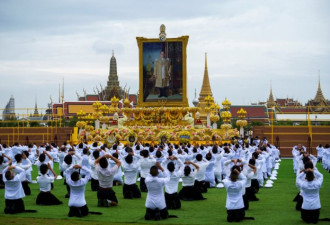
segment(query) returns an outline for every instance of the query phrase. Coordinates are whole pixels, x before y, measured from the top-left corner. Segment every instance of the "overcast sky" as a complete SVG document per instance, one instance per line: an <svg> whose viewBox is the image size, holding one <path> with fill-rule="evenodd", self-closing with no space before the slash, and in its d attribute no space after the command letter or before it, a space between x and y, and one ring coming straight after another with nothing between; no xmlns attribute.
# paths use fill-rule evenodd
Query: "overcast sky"
<svg viewBox="0 0 330 225"><path fill-rule="evenodd" d="M54 101L58 101L58 86L65 78L65 101L73 101L77 99L76 90L82 96L84 87L88 93L93 93L93 87L106 84L109 72L109 62L113 48L117 61L117 68L120 84L131 88L131 93L137 93L139 77L138 70L138 49L136 41L137 36L152 38L158 38L160 24L166 24L167 38L189 35L187 50L187 60L188 96L190 105L194 97L194 90L200 91L204 70L204 53L208 52L208 64L211 86L216 101L220 102L226 97L234 104L248 104L259 101L265 101L269 94L270 82L272 82L274 96L278 98L291 97L300 101L304 104L315 96L318 82L318 70L320 70L322 89L326 98L330 99L330 0L269 0L185 1L149 1L141 0L109 1L59 0L55 1L35 0L24 1L0 1L0 108L4 108L12 94L16 100L16 108L34 107L36 95L38 100L38 107L47 107L51 95Z"/></svg>

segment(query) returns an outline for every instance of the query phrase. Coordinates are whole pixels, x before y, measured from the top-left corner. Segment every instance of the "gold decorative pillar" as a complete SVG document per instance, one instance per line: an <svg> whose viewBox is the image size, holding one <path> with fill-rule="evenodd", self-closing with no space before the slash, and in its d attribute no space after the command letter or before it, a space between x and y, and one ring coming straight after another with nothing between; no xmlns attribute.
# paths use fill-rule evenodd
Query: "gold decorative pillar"
<svg viewBox="0 0 330 225"><path fill-rule="evenodd" d="M199 96L199 100L198 107L201 109L200 114L200 119L203 124L207 126L207 115L209 114L208 109L211 103L212 102L207 102L208 96L212 98L213 99L212 95L213 96L209 80L208 70L207 63L207 53L205 53L205 65L203 81L201 90Z"/></svg>
<svg viewBox="0 0 330 225"><path fill-rule="evenodd" d="M247 120L246 122L245 117L247 112L242 108L238 111L237 112L239 120L236 121L236 125L240 127L240 136L243 137L244 137L244 128L247 124Z"/></svg>

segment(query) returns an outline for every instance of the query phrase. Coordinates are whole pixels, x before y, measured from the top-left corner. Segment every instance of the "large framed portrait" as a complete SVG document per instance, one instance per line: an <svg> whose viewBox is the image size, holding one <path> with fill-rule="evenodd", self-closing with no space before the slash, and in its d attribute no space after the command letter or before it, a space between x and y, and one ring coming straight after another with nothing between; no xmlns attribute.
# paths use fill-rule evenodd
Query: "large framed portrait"
<svg viewBox="0 0 330 225"><path fill-rule="evenodd" d="M158 39L150 39L141 37L137 37L137 41L139 49L139 90L138 107L157 107L161 106L170 107L174 107L178 106L183 107L188 107L187 91L186 58L186 49L189 36L184 36L176 38L169 38L163 42Z"/></svg>

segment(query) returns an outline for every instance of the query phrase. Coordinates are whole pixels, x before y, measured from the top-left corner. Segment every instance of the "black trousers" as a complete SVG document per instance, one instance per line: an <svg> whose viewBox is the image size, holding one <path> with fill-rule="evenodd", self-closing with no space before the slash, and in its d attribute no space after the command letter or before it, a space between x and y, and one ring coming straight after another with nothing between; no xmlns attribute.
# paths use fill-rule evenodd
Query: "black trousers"
<svg viewBox="0 0 330 225"><path fill-rule="evenodd" d="M180 209L181 207L181 202L179 196L177 192L175 193L169 194L165 192L165 200L167 208L168 209Z"/></svg>
<svg viewBox="0 0 330 225"><path fill-rule="evenodd" d="M91 179L91 190L94 191L98 191L99 189L99 181L92 178Z"/></svg>
<svg viewBox="0 0 330 225"><path fill-rule="evenodd" d="M25 208L24 203L22 199L17 199L13 200L7 199L5 201L5 206L4 213L7 214L13 214L20 213L25 211Z"/></svg>
<svg viewBox="0 0 330 225"><path fill-rule="evenodd" d="M106 189L100 188L97 193L98 201L98 206L102 206L107 207L109 206L107 202L107 200L109 200L118 203L118 201L114 191L111 189L110 188Z"/></svg>
<svg viewBox="0 0 330 225"><path fill-rule="evenodd" d="M308 223L317 223L319 219L320 211L320 209L312 210L307 210L301 209L301 216L302 220Z"/></svg>
<svg viewBox="0 0 330 225"><path fill-rule="evenodd" d="M135 184L130 185L124 184L123 189L123 195L125 199L140 198L141 198L141 193L137 185Z"/></svg>
<svg viewBox="0 0 330 225"><path fill-rule="evenodd" d="M145 178L141 177L140 180L140 188L141 192L147 192L148 191L145 183Z"/></svg>
<svg viewBox="0 0 330 225"><path fill-rule="evenodd" d="M80 217L87 216L89 212L89 210L87 206L87 204L81 207L70 207L70 209L68 215L70 217Z"/></svg>
<svg viewBox="0 0 330 225"><path fill-rule="evenodd" d="M167 208L161 209L162 210L157 209L154 209L146 208L145 220L151 220L155 219L153 220L167 219L168 217L168 213Z"/></svg>
<svg viewBox="0 0 330 225"><path fill-rule="evenodd" d="M227 211L227 221L230 222L238 222L243 220L245 216L245 212L243 207L242 209L228 210Z"/></svg>
<svg viewBox="0 0 330 225"><path fill-rule="evenodd" d="M159 97L167 97L167 92L166 94L168 87L163 87L165 88L159 88L159 93L160 91Z"/></svg>

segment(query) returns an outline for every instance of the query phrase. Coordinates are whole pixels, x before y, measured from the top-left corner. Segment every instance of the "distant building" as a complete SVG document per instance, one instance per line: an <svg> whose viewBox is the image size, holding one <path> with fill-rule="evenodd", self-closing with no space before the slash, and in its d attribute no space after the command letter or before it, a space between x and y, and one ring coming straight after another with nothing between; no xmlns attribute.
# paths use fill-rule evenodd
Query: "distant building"
<svg viewBox="0 0 330 225"><path fill-rule="evenodd" d="M255 121L266 123L264 124L269 124L270 121L268 111L266 106L264 105L233 105L230 107L230 111L232 115L232 120L238 120L239 118L238 119L237 111L238 111L242 108L247 112L245 120L247 120L248 124L250 122L257 122Z"/></svg>
<svg viewBox="0 0 330 225"><path fill-rule="evenodd" d="M16 118L15 111L15 100L12 94L11 96L3 111L2 118L3 120L14 119Z"/></svg>
<svg viewBox="0 0 330 225"><path fill-rule="evenodd" d="M63 116L67 117L74 116L81 110L87 113L93 113L93 108L92 106L94 102L99 101L103 104L110 106L111 104L111 98L115 96L120 99L124 99L124 95L128 99L132 107L136 107L138 96L135 94L130 94L120 86L117 73L117 64L116 59L113 52L110 61L110 66L108 78L107 85L104 90L100 84L100 90L98 87L94 88L94 94L89 94L84 91L84 96L78 96L78 101L67 101L60 103L56 103L52 105L52 115L55 117L59 116ZM122 102L119 102L120 109L123 105Z"/></svg>
<svg viewBox="0 0 330 225"><path fill-rule="evenodd" d="M37 105L37 101L35 101L35 106L34 113L29 116L29 120L32 121L41 121L46 119L48 118L44 118L44 117L41 113L39 114Z"/></svg>
<svg viewBox="0 0 330 225"><path fill-rule="evenodd" d="M317 92L314 98L310 100L304 105L297 101L291 98L277 98L275 101L273 94L271 86L269 96L266 102L260 102L256 104L250 104L254 106L263 105L267 107L269 119L273 118L274 120L281 121L307 122L309 119L312 123L317 124L320 122L325 122L330 121L330 101L325 98L322 91L321 86L320 79L319 79Z"/></svg>
<svg viewBox="0 0 330 225"><path fill-rule="evenodd" d="M306 104L306 106L310 106L311 111L314 112L330 112L330 101L325 98L321 89L321 86L320 79L319 77L318 88L316 94L314 98L315 99L309 100Z"/></svg>

